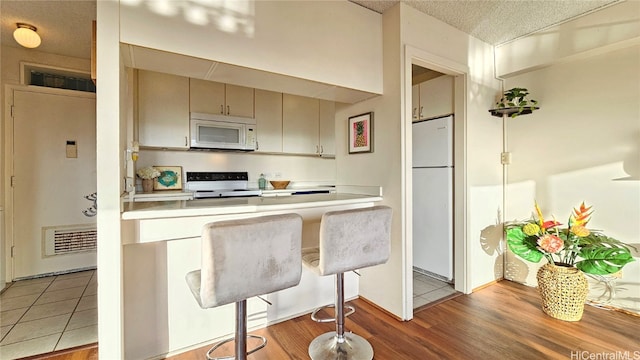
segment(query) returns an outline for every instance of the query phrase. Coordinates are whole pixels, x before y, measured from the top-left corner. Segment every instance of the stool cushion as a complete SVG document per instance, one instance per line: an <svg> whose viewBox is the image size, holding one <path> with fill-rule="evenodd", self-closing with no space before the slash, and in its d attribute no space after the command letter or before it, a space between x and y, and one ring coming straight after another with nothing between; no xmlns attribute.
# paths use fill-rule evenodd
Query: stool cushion
<svg viewBox="0 0 640 360"><path fill-rule="evenodd" d="M297 285L301 276L301 242L302 218L296 214L285 214L209 223L203 227L202 238L202 269L187 274L186 279L189 287L202 308L208 308L241 301L254 296L273 292Z"/></svg>
<svg viewBox="0 0 640 360"><path fill-rule="evenodd" d="M390 233L392 213L392 208L385 206L374 206L376 207L327 212L322 217L320 227L320 237L318 249L311 248L303 250L303 263L321 276L335 274L384 263L388 260L390 253Z"/></svg>

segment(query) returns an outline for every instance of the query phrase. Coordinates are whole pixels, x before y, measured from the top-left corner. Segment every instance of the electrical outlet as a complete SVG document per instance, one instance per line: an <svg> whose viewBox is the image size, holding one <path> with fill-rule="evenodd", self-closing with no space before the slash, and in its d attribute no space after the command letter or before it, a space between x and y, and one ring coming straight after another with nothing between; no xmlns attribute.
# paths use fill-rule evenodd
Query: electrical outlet
<svg viewBox="0 0 640 360"><path fill-rule="evenodd" d="M503 165L507 165L511 164L511 153L509 152L502 152L501 155L501 164Z"/></svg>
<svg viewBox="0 0 640 360"><path fill-rule="evenodd" d="M130 177L125 177L125 190L126 192L130 192L134 191L135 187L135 183L134 178Z"/></svg>

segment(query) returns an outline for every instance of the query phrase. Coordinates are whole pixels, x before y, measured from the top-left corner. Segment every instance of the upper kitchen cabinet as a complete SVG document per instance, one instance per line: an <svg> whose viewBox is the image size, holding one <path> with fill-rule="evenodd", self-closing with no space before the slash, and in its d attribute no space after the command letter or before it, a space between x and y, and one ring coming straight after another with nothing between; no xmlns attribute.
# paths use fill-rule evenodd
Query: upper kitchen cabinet
<svg viewBox="0 0 640 360"><path fill-rule="evenodd" d="M282 128L283 136L282 143L283 153L303 154L325 156L335 156L335 103L331 101L320 100L312 98L288 94L283 94L283 105Z"/></svg>
<svg viewBox="0 0 640 360"><path fill-rule="evenodd" d="M149 71L139 70L138 75L138 140L141 146L167 148L188 149L189 127L189 78Z"/></svg>
<svg viewBox="0 0 640 360"><path fill-rule="evenodd" d="M320 154L319 133L319 100L302 96L287 94L283 94L283 115L282 119L283 133L283 152L287 153L308 154Z"/></svg>
<svg viewBox="0 0 640 360"><path fill-rule="evenodd" d="M323 156L335 156L335 102L332 101L320 100L319 107L319 133L320 155Z"/></svg>
<svg viewBox="0 0 640 360"><path fill-rule="evenodd" d="M257 89L255 91L255 115L257 127L257 142L256 151L261 152L277 152L279 153L283 151L283 130L282 126L283 122L283 93Z"/></svg>
<svg viewBox="0 0 640 360"><path fill-rule="evenodd" d="M444 75L421 83L419 85L419 106L417 107L418 115L420 120L434 118L452 114L454 111L454 78L448 75ZM415 109L415 102L413 105Z"/></svg>
<svg viewBox="0 0 640 360"><path fill-rule="evenodd" d="M220 114L231 116L253 118L254 116L254 89L246 87L191 78L189 82L189 97L190 111L199 113Z"/></svg>
<svg viewBox="0 0 640 360"><path fill-rule="evenodd" d="M416 121L420 120L421 116L421 111L422 109L420 105L420 86L421 85L417 84L412 86L412 121Z"/></svg>

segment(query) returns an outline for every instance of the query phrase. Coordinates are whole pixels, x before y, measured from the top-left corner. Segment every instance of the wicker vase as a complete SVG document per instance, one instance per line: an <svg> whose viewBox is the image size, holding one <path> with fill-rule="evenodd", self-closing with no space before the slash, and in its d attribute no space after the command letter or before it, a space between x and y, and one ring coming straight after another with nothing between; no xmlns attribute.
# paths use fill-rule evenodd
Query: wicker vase
<svg viewBox="0 0 640 360"><path fill-rule="evenodd" d="M541 267L537 273L538 288L541 296L543 311L550 316L565 321L579 321L582 317L583 312L588 290L588 285L587 280L583 273L575 267L564 264L548 264Z"/></svg>

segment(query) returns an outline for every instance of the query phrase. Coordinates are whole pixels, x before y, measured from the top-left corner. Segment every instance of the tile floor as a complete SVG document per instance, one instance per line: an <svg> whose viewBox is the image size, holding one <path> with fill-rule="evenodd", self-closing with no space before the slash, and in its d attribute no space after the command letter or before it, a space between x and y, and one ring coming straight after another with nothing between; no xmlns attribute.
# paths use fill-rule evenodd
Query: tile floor
<svg viewBox="0 0 640 360"><path fill-rule="evenodd" d="M414 309L425 305L456 293L453 285L426 275L413 271L413 305Z"/></svg>
<svg viewBox="0 0 640 360"><path fill-rule="evenodd" d="M0 359L7 360L45 353L91 343L97 342L97 284L95 270L60 275L14 282L0 296Z"/></svg>

